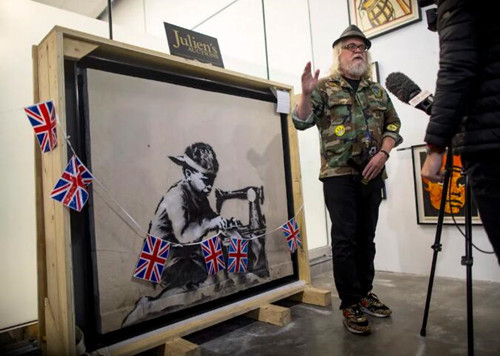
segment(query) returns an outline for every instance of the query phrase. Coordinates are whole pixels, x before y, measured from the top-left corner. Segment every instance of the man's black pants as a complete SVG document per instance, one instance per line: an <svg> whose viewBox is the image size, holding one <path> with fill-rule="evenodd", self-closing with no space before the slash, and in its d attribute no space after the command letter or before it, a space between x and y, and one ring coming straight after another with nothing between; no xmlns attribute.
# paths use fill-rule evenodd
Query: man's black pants
<svg viewBox="0 0 500 356"><path fill-rule="evenodd" d="M374 272L374 259L376 250L374 240L383 183L380 175L367 184L362 183L359 176L347 175L346 176L330 177L323 180L323 186L325 202L328 209L332 225L331 232L333 259L333 267L335 284L341 301L340 309L347 307L358 302L370 292L373 286Z"/></svg>

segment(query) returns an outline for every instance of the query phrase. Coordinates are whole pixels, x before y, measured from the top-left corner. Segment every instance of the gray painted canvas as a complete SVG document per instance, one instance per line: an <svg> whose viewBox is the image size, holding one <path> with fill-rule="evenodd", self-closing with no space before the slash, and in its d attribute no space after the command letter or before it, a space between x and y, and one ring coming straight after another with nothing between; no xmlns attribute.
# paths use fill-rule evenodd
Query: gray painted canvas
<svg viewBox="0 0 500 356"><path fill-rule="evenodd" d="M280 118L273 103L88 69L89 117L92 173L106 189L95 183L93 190L98 298L101 332L105 333L234 293L293 273L291 256L279 227L288 220L284 160ZM220 233L223 241L230 235L250 240L249 272L237 274L222 271L213 276L208 276L199 254L200 245L173 247L161 283L155 284L132 277L147 232L172 242L196 243ZM194 189L198 171L202 171L206 188ZM188 151L190 147L201 150L208 160L203 162ZM193 189L196 202L178 197L193 196L189 189ZM216 157L216 171L210 157ZM186 218L194 210L196 217ZM201 202L203 209L194 208Z"/></svg>

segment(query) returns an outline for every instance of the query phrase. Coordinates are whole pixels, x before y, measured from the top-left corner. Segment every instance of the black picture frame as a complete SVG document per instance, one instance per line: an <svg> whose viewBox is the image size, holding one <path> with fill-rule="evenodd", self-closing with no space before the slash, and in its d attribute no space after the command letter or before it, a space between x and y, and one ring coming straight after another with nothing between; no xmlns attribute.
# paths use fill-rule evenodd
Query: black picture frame
<svg viewBox="0 0 500 356"><path fill-rule="evenodd" d="M427 156L426 147L425 145L412 146L412 157L414 181L417 223L435 225L438 221L439 208L441 200L442 183L436 182L432 182L421 177L421 170ZM453 199L447 202L443 223L448 225L459 224L465 224L465 179L461 174L461 161L458 155L454 155L454 170L449 185L449 189L452 193ZM482 224L477 207L472 199L471 209L472 211L472 223L478 226ZM443 167L445 162L443 159Z"/></svg>
<svg viewBox="0 0 500 356"><path fill-rule="evenodd" d="M94 227L92 186L89 186L90 199L80 214L71 210L71 236L75 305L75 321L85 334L87 350L94 350L186 319L206 312L262 293L298 280L297 254L292 254L293 274L199 305L194 306L114 331L105 333L99 332L98 321L98 305L96 298L97 284L95 254L96 245L92 231ZM256 90L177 73L144 67L133 62L111 60L89 55L78 62L65 59L65 79L67 130L76 153L85 162L90 162L87 167L92 170L89 145L90 140L88 126L88 101L86 85L86 72L88 68L156 81L162 81L183 86L275 103L276 99L271 91ZM285 170L288 216L293 217L293 197L288 136L288 126L287 115L280 114Z"/></svg>

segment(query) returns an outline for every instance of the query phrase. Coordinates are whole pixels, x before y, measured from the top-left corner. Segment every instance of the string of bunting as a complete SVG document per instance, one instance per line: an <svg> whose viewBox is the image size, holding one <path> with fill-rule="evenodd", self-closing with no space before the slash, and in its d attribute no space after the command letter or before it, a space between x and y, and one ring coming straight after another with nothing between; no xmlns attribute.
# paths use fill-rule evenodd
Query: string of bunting
<svg viewBox="0 0 500 356"><path fill-rule="evenodd" d="M251 240L259 238L281 229L290 252L295 253L298 248L303 246L299 228L295 216L279 227L263 234L247 239L231 236L230 231L222 231L212 237L199 242L182 244L170 242L148 234L137 222L111 195L105 187L80 160L71 144L70 139L64 130L57 117L53 100L50 100L26 107L24 110L34 131L42 152L47 153L57 148L57 125L62 130L65 140L73 154L51 193L51 197L68 207L80 212L87 201L89 196L87 188L91 183L96 182L122 211L146 236L132 277L155 283L159 283L172 247L181 247L191 245L200 245L205 262L207 273L212 276L225 269L230 273L244 273L248 271L248 247ZM227 269L222 249L220 235L224 235L228 238ZM296 216L302 210L303 205L297 211Z"/></svg>

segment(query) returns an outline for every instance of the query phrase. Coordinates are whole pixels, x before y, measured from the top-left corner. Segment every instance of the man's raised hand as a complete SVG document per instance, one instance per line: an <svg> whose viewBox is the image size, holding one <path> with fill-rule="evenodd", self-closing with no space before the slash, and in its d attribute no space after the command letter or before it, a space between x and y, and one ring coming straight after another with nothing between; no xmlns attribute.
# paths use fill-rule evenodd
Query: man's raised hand
<svg viewBox="0 0 500 356"><path fill-rule="evenodd" d="M305 95L310 95L317 84L318 83L319 73L320 73L319 69L315 71L314 76L312 75L311 68L311 62L309 61L306 65L304 69L303 73L301 77L302 89L302 94Z"/></svg>

